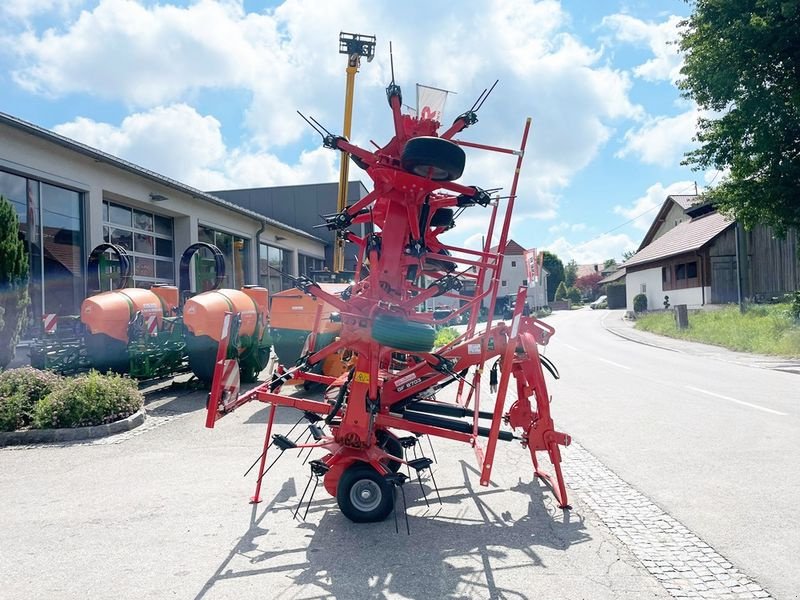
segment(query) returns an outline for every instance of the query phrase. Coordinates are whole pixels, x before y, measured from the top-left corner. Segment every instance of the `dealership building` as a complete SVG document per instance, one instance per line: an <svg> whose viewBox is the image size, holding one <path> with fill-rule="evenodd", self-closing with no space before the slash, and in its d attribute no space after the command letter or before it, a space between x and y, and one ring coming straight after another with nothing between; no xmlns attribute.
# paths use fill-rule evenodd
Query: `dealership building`
<svg viewBox="0 0 800 600"><path fill-rule="evenodd" d="M183 251L194 242L209 242L219 247L225 257L226 274L223 286L234 288L253 283L266 287L273 293L292 285L281 273L295 276L331 267L332 234L325 229L314 229L320 222L319 214L336 211L337 183L207 193L12 116L0 112L0 195L12 203L20 220L20 235L27 245L30 264L31 315L76 314L91 285L87 280L87 255L101 243L108 242L122 246L133 259L133 285L146 287L157 284L177 284L178 267ZM350 182L348 202L353 202L367 193L361 182Z"/></svg>

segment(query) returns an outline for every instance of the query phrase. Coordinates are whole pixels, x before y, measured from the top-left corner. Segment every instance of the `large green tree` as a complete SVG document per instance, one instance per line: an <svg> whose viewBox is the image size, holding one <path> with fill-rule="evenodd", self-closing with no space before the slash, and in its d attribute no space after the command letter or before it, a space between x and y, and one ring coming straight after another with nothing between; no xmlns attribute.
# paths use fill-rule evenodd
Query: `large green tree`
<svg viewBox="0 0 800 600"><path fill-rule="evenodd" d="M683 24L679 45L685 60L679 85L685 96L695 101L706 116L699 119L696 138L700 146L687 154L685 162L698 170L712 168L729 171L729 175L705 194L722 211L732 215L747 227L760 223L771 225L780 233L791 227L800 226L800 197L797 192L800 179L800 0L693 0L694 11Z"/></svg>
<svg viewBox="0 0 800 600"><path fill-rule="evenodd" d="M577 274L578 268L577 262L572 258L564 267L564 278L566 286L570 287L574 286L577 278Z"/></svg>
<svg viewBox="0 0 800 600"><path fill-rule="evenodd" d="M29 298L27 285L28 279L28 262L25 244L19 237L19 221L15 210L9 201L0 196L0 369L8 365L14 357L16 345L27 320L27 309Z"/></svg>
<svg viewBox="0 0 800 600"><path fill-rule="evenodd" d="M548 251L543 251L542 267L548 271L547 286L547 292L548 300L552 301L559 284L565 279L565 272L563 263L556 255Z"/></svg>

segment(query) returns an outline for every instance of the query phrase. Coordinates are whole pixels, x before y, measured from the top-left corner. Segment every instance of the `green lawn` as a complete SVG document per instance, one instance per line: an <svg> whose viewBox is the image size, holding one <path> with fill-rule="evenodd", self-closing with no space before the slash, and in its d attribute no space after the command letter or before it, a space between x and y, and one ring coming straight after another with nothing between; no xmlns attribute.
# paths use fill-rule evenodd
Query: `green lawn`
<svg viewBox="0 0 800 600"><path fill-rule="evenodd" d="M800 327L789 315L789 304L750 306L745 314L740 313L738 307L733 306L718 310L689 311L689 327L686 331L677 329L672 311L648 313L637 316L636 325L638 329L672 337L722 346L732 350L790 357L800 357Z"/></svg>

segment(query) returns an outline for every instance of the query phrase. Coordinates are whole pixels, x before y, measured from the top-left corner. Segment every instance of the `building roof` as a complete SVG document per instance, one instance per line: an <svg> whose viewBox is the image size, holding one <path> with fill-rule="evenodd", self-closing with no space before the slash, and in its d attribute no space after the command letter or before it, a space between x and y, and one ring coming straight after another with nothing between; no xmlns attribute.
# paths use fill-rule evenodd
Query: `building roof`
<svg viewBox="0 0 800 600"><path fill-rule="evenodd" d="M668 214L672 204L676 204L685 212L690 209L699 197L695 195L669 195L661 206L655 218L648 229L638 249L641 250L652 242L655 235L658 230L664 222Z"/></svg>
<svg viewBox="0 0 800 600"><path fill-rule="evenodd" d="M509 239L506 244L505 252L505 256L519 255L523 255L527 250L513 240ZM494 246L491 250L493 253L498 251L498 246Z"/></svg>
<svg viewBox="0 0 800 600"><path fill-rule="evenodd" d="M276 227L324 244L325 241L302 230L295 228L192 187L125 160L39 126L0 111L0 123L91 158L97 162L104 163L189 195L196 199L203 200Z"/></svg>
<svg viewBox="0 0 800 600"><path fill-rule="evenodd" d="M626 268L697 250L702 247L734 223L733 221L719 213L714 212L678 225L639 251L623 264Z"/></svg>
<svg viewBox="0 0 800 600"><path fill-rule="evenodd" d="M577 265L576 274L576 279L597 273L601 273L603 269L603 265L596 263L594 264L581 264Z"/></svg>
<svg viewBox="0 0 800 600"><path fill-rule="evenodd" d="M668 196L668 199L671 199L679 205L685 210L690 208L698 200L698 196L693 194L691 195L672 195Z"/></svg>
<svg viewBox="0 0 800 600"><path fill-rule="evenodd" d="M620 280L625 277L627 271L623 268L620 268L602 279L598 281L598 285L602 285L606 284L613 283Z"/></svg>

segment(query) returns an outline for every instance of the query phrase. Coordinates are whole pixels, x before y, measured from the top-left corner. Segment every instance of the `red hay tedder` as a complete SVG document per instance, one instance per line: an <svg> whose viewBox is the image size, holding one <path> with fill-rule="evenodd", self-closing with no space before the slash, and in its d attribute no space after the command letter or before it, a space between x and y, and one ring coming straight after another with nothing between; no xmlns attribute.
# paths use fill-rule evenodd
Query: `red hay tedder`
<svg viewBox="0 0 800 600"><path fill-rule="evenodd" d="M386 88L394 125L394 137L383 147L371 152L318 128L325 147L348 153L374 182L374 189L362 199L325 219L325 225L361 249L353 283L339 294L331 294L304 276L295 281L300 290L337 308L343 325L338 340L315 350L316 324L308 342L309 351L293 366L248 392L240 395L236 362L228 359L227 343L235 333L236 314L227 314L208 406L206 427L213 428L217 420L253 399L271 405L253 502L259 502L269 446L324 450L320 459L310 461L310 480L321 481L347 518L358 523L384 520L393 510L397 493L408 478L399 469L405 465L410 476L430 468L431 458L409 458L406 453L422 435L443 437L473 446L479 466L481 485L488 486L498 441L518 441L530 453L534 474L548 481L561 508L568 508L559 447L570 444L569 436L555 430L542 366L556 372L537 347L547 344L555 330L547 324L524 314L526 288L518 291L511 325L492 323L502 263L531 119L526 122L518 151L452 139L478 120L476 112L488 95L487 91L442 134L437 121L401 114L401 88L393 82ZM513 180L501 222L498 212L500 200L481 188L456 183L465 168L465 147L516 156ZM461 301L456 314L468 316L467 330L447 346L434 350L435 314L418 310L429 299L445 295ZM490 211L483 250L453 247L440 239L464 210ZM308 444L272 432L276 406L299 408L308 423ZM312 372L327 356L345 349L354 355L354 366L338 379ZM298 379L327 386L323 399L311 399L282 394L285 382ZM496 396L491 410L482 410L481 382L486 364L493 359L489 381ZM446 385L457 385L456 402L443 402L436 396ZM547 452L556 480L540 469L538 452ZM359 223L371 223L373 232L359 238L349 228ZM488 301L488 322L477 332L479 312L483 302ZM517 398L506 408L506 395L513 377ZM491 250L497 222L500 230L496 253ZM473 294L462 294L465 283L471 279Z"/></svg>

